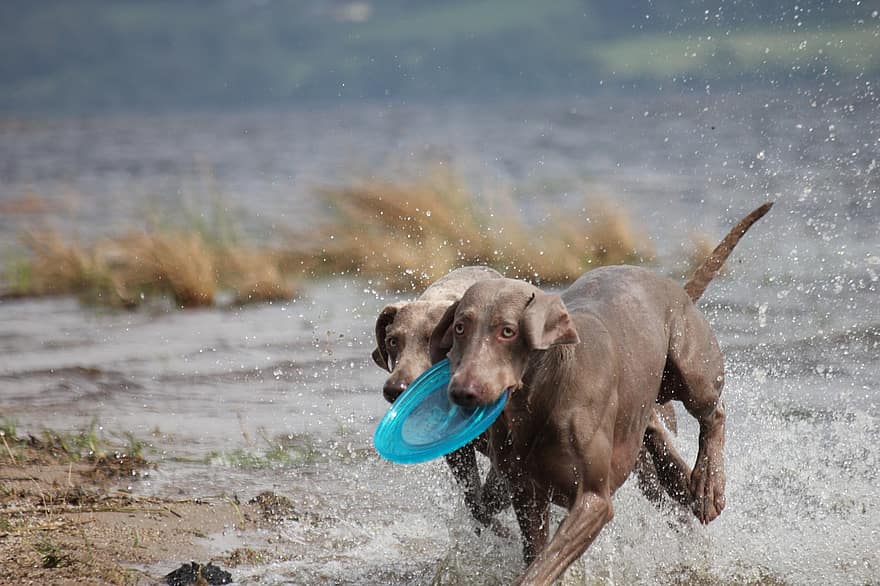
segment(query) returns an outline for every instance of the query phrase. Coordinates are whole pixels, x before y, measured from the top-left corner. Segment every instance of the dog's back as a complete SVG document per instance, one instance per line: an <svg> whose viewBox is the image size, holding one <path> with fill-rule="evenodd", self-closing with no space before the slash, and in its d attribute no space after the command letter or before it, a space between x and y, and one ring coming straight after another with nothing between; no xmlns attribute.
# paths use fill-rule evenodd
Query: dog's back
<svg viewBox="0 0 880 586"><path fill-rule="evenodd" d="M484 266L467 266L452 271L431 284L419 297L419 301L444 302L450 304L460 299L464 292L475 282L486 279L499 278L503 276L495 270Z"/></svg>
<svg viewBox="0 0 880 586"><path fill-rule="evenodd" d="M585 273L560 295L571 314L589 312L599 316L612 314L631 313L639 314L653 309L662 312L666 311L670 303L681 304L690 301L682 287L673 281L645 268L626 265L617 265L597 268Z"/></svg>

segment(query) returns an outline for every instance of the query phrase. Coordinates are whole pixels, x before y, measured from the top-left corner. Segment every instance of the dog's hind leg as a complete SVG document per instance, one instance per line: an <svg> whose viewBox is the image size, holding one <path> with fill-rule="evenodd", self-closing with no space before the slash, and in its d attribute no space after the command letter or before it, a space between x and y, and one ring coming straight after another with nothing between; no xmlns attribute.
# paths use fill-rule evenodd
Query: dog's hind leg
<svg viewBox="0 0 880 586"><path fill-rule="evenodd" d="M664 492L677 503L689 507L692 501L689 489L691 470L678 453L671 441L671 433L677 433L677 421L671 402L660 405L656 405L651 414L634 470L640 490L647 498L658 506L662 504Z"/></svg>
<svg viewBox="0 0 880 586"><path fill-rule="evenodd" d="M693 511L701 523L707 523L715 519L724 507L725 477L723 459L725 412L720 396L724 381L722 356L716 339L703 315L693 305L687 304L674 324L671 334L670 348L660 395L662 400L666 397L680 400L688 412L696 418L700 427L698 452L695 464L690 477L689 488L693 501Z"/></svg>
<svg viewBox="0 0 880 586"><path fill-rule="evenodd" d="M661 488L676 502L686 507L692 504L692 498L689 486L691 475L691 469L671 444L671 437L658 416L657 410L654 410L644 436L642 451L639 456L636 470L638 474L639 486L648 497L655 496L652 500L659 501L659 489Z"/></svg>
<svg viewBox="0 0 880 586"><path fill-rule="evenodd" d="M651 454L647 446L647 430L646 433L646 439L640 449L633 471L636 476L638 488L647 499L659 507L663 500L663 492L656 466Z"/></svg>

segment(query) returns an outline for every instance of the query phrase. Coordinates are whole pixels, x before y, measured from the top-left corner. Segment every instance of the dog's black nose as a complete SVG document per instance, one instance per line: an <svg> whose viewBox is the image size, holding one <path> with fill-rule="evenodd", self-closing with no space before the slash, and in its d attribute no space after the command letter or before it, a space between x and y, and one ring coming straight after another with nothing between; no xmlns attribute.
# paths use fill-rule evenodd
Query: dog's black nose
<svg viewBox="0 0 880 586"><path fill-rule="evenodd" d="M405 383L387 381L383 387L383 396L389 403L393 403L403 392L407 387Z"/></svg>
<svg viewBox="0 0 880 586"><path fill-rule="evenodd" d="M471 408L476 407L479 394L476 387L472 385L466 385L464 386L451 386L449 389L449 396L451 401L460 407Z"/></svg>

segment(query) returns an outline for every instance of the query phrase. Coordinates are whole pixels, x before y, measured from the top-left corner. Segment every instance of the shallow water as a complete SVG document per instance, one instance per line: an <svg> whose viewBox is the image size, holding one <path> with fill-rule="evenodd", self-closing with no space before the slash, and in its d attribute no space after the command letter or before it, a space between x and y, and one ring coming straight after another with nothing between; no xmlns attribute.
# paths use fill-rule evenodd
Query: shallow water
<svg viewBox="0 0 880 586"><path fill-rule="evenodd" d="M880 582L880 410L878 404L880 309L878 305L880 110L871 96L852 92L833 97L747 95L635 100L551 101L500 105L387 108L368 106L337 111L117 118L5 124L1 133L2 199L12 200L29 185L51 202L77 201L48 214L84 234L132 221L149 193L168 200L202 180L191 162L201 156L232 205L251 210L246 220L255 232L269 221L292 226L311 208L310 187L349 179L348 169L439 157L452 161L475 185L511 184L523 208L536 219L545 205L578 205L581 188L615 194L645 226L660 253L657 270L675 274L681 244L695 228L719 237L735 220L766 198L778 203L738 246L727 273L712 283L701 303L727 356L727 507L719 520L703 528L647 503L632 483L614 498L615 518L566 577L566 584L699 583L867 584ZM401 467L380 460L371 449L372 430L386 407L380 393L383 374L371 361L373 319L390 297L358 281L338 279L310 284L298 301L250 307L169 312L159 307L126 314L87 309L68 299L0 302L0 413L17 420L22 431L79 428L96 419L107 436L126 430L148 440L159 468L131 486L138 492L176 497L235 494L247 499L265 489L289 496L303 516L270 533L211 537L218 550L240 544L275 548L288 558L267 567L237 569L238 579L260 584L506 584L521 568L518 530L510 510L498 517L505 531L475 533L443 462ZM690 459L696 454L696 428L682 411L678 449ZM26 217L0 216L0 240L10 246Z"/></svg>

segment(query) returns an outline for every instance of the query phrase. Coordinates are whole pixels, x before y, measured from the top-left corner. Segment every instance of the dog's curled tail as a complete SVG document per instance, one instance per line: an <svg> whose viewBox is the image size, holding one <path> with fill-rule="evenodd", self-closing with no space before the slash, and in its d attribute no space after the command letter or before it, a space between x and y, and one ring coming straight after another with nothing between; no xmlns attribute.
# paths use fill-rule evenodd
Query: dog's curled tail
<svg viewBox="0 0 880 586"><path fill-rule="evenodd" d="M751 226L768 212L772 206L774 202L767 202L750 213L738 223L736 224L702 264L698 267L690 279L683 287L690 297L695 303L702 295L710 282L717 274L725 261L741 238Z"/></svg>

